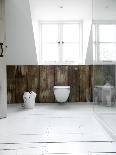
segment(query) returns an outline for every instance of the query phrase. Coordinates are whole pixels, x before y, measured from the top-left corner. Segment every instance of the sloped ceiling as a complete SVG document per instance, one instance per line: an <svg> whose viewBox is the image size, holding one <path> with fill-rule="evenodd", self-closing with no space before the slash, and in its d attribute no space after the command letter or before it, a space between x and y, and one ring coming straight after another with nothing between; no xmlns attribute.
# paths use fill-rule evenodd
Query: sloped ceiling
<svg viewBox="0 0 116 155"><path fill-rule="evenodd" d="M93 19L96 20L116 20L116 0L93 0Z"/></svg>
<svg viewBox="0 0 116 155"><path fill-rule="evenodd" d="M29 0L30 2L32 17L32 18L37 20L38 19L53 19L66 19L80 19L87 18L91 16L91 12L92 2L91 0Z"/></svg>

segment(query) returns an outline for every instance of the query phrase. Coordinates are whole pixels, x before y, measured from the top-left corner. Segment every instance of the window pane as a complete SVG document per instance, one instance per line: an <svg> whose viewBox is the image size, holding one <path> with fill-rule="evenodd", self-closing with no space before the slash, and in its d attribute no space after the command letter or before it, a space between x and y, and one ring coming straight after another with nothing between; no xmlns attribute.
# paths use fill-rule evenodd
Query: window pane
<svg viewBox="0 0 116 155"><path fill-rule="evenodd" d="M63 46L63 61L78 61L79 63L79 45L77 44L65 43Z"/></svg>
<svg viewBox="0 0 116 155"><path fill-rule="evenodd" d="M96 39L95 32L95 25L93 23L92 30L92 35L93 39L92 37L94 43L96 41L95 37Z"/></svg>
<svg viewBox="0 0 116 155"><path fill-rule="evenodd" d="M79 24L63 24L63 41L66 42L79 42Z"/></svg>
<svg viewBox="0 0 116 155"><path fill-rule="evenodd" d="M42 42L58 42L58 25L56 24L43 24L42 27Z"/></svg>
<svg viewBox="0 0 116 155"><path fill-rule="evenodd" d="M99 25L99 41L102 42L115 42L116 40L116 26L114 25Z"/></svg>
<svg viewBox="0 0 116 155"><path fill-rule="evenodd" d="M116 61L116 44L110 43L101 43L100 46L100 58L101 62L102 60L107 61Z"/></svg>
<svg viewBox="0 0 116 155"><path fill-rule="evenodd" d="M49 62L52 61L50 62L57 61L58 61L58 57L59 59L58 54L58 44L43 44L42 48L43 46L42 51L42 60L45 62Z"/></svg>

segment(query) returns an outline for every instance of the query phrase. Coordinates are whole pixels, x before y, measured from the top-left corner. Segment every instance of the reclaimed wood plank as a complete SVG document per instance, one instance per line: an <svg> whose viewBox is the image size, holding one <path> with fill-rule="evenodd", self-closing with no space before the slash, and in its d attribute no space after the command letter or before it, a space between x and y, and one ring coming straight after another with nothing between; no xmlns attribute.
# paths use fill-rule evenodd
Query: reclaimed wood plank
<svg viewBox="0 0 116 155"><path fill-rule="evenodd" d="M28 71L27 78L27 86L28 84L27 89L30 93L30 91L33 91L37 94L35 102L36 101L38 104L39 100L39 92L40 88L38 87L40 87L39 82L39 75L40 77L39 72L39 66L32 65L28 65L30 66L27 66Z"/></svg>
<svg viewBox="0 0 116 155"><path fill-rule="evenodd" d="M103 85L107 82L105 81L109 81L112 85L115 85L115 65L95 65L94 67L93 65L93 70L94 82L94 86L97 85Z"/></svg>
<svg viewBox="0 0 116 155"><path fill-rule="evenodd" d="M79 66L79 70L80 80L80 102L85 102L89 101L89 97L90 99L89 94L89 79L90 81L89 76L89 66L81 65L83 66Z"/></svg>
<svg viewBox="0 0 116 155"><path fill-rule="evenodd" d="M25 73L24 68L25 70L24 66L18 66L16 67L15 82L15 97L16 95L15 99L16 103L22 103L23 101L23 95L26 90L27 92L27 75Z"/></svg>
<svg viewBox="0 0 116 155"><path fill-rule="evenodd" d="M15 72L16 66L12 66L14 65L10 66L7 66L7 102L8 104L13 103L15 103Z"/></svg>
<svg viewBox="0 0 116 155"><path fill-rule="evenodd" d="M69 85L71 86L71 90L69 100L69 102L82 102L91 101L93 97L92 98L92 94L93 90L92 89L94 81L96 82L96 76L94 80L94 75L102 72L103 66L98 67L94 69L95 73L94 72L93 74L93 70L92 66L32 66L34 65L25 66L21 65L23 66L8 66L7 69L7 78L8 84L7 82L8 89L7 87L8 95L8 102L15 103L20 102L21 104L22 100L22 96L25 90L26 91L34 91L37 93L36 102L43 102L41 103L48 102L54 102L54 98L53 87L55 85ZM111 67L110 71L111 73L113 69ZM100 81L100 77L97 76ZM107 73L103 74L105 74L101 76L103 76Z"/></svg>
<svg viewBox="0 0 116 155"><path fill-rule="evenodd" d="M42 103L53 103L54 101L54 94L53 90L54 82L54 66L40 66L40 86L39 97L39 101Z"/></svg>
<svg viewBox="0 0 116 155"><path fill-rule="evenodd" d="M70 91L69 102L79 102L79 66L69 66L68 69L68 84L70 87Z"/></svg>
<svg viewBox="0 0 116 155"><path fill-rule="evenodd" d="M93 74L93 65L90 65L89 68L89 98L90 102L93 102L93 79L94 81Z"/></svg>
<svg viewBox="0 0 116 155"><path fill-rule="evenodd" d="M103 85L104 81L104 80L103 76L104 77L103 73L104 75L103 70L103 65L94 65L93 68L93 74L94 78L93 76L94 80L93 78L93 84L94 86L99 85Z"/></svg>
<svg viewBox="0 0 116 155"><path fill-rule="evenodd" d="M64 84L64 86L67 85L68 85L68 66L55 66L55 85L63 86Z"/></svg>

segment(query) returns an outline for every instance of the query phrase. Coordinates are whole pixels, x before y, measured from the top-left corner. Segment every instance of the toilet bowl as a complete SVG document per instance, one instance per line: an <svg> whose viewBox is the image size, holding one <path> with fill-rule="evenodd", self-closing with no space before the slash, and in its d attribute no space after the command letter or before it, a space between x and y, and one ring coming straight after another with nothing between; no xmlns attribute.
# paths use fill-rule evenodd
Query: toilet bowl
<svg viewBox="0 0 116 155"><path fill-rule="evenodd" d="M66 102L69 96L70 92L70 86L54 86L54 91L55 99L59 102Z"/></svg>

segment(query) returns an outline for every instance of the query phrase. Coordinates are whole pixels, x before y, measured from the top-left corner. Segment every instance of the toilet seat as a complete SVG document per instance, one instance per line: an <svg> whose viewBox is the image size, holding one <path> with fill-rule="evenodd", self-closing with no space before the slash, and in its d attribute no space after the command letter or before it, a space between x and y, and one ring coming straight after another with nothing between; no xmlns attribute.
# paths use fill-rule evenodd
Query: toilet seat
<svg viewBox="0 0 116 155"><path fill-rule="evenodd" d="M64 88L68 89L69 88L70 90L70 86L54 86L54 90L56 88L64 89Z"/></svg>

